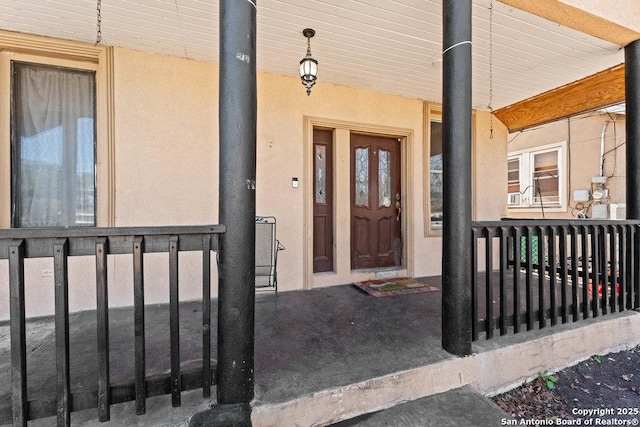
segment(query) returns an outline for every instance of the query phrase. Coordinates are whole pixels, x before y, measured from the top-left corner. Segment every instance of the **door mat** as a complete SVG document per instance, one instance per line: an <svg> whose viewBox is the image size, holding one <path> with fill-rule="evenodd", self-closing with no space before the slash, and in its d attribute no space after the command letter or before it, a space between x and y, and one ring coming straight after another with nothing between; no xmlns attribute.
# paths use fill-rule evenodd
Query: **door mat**
<svg viewBox="0 0 640 427"><path fill-rule="evenodd" d="M439 291L440 289L412 278L403 277L399 278L378 280L371 280L354 283L355 286L371 295L375 297L381 297L402 295L428 292Z"/></svg>

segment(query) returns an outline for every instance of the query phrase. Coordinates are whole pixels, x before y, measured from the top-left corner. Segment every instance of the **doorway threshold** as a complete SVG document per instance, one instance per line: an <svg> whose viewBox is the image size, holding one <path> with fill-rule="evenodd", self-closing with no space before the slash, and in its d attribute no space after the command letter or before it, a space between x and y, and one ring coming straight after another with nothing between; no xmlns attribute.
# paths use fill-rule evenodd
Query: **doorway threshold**
<svg viewBox="0 0 640 427"><path fill-rule="evenodd" d="M375 279L386 279L404 276L408 273L406 267L400 266L394 266L392 267L379 268L365 269L360 269L352 270L352 273L365 273L374 274Z"/></svg>
<svg viewBox="0 0 640 427"><path fill-rule="evenodd" d="M395 267L393 268L385 269L381 270L377 270L375 271L375 275L376 279L387 279L397 277L401 272L405 272L407 270L401 267Z"/></svg>

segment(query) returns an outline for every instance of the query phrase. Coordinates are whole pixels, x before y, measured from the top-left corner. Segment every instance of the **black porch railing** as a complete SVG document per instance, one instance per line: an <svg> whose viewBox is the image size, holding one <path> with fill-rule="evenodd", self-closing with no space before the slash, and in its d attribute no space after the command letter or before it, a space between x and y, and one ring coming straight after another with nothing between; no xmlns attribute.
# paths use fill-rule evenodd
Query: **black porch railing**
<svg viewBox="0 0 640 427"><path fill-rule="evenodd" d="M494 222L474 222L472 228L473 260L472 289L473 313L472 337L476 341L483 332L488 340L497 332L501 335L550 326L604 315L640 307L640 221L550 220L515 220Z"/></svg>
<svg viewBox="0 0 640 427"><path fill-rule="evenodd" d="M202 387L204 397L209 397L214 371L211 365L211 296L210 292L211 272L211 252L218 249L219 234L225 231L224 225L205 226L125 228L104 228L57 230L36 230L22 229L0 230L0 259L8 259L10 295L12 395L12 406L0 408L0 422L11 422L15 425L28 425L26 420L57 415L57 425L70 425L70 412L97 407L99 420L106 421L110 419L110 404L135 400L137 414L145 413L147 397L171 393L173 406L180 406L181 391ZM25 307L25 258L53 258L55 287L55 342L57 395L30 401L27 394L27 363ZM68 257L95 256L98 372L97 390L72 391L70 385L69 306ZM130 381L116 385L110 383L109 356L109 324L107 259L109 255L130 254L133 258L133 283L135 347L135 375ZM144 287L145 280L143 254L154 252L168 253L169 272L170 374L147 376L145 370L145 308ZM178 253L185 251L202 251L202 365L198 368L181 371L179 345L179 290Z"/></svg>

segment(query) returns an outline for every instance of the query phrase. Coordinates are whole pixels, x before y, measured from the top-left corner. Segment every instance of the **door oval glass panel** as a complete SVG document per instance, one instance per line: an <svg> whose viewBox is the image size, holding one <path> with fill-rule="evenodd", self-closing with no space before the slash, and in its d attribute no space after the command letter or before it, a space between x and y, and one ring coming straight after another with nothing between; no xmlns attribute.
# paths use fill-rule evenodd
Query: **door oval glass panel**
<svg viewBox="0 0 640 427"><path fill-rule="evenodd" d="M357 148L355 151L355 205L362 206L369 207L369 148Z"/></svg>

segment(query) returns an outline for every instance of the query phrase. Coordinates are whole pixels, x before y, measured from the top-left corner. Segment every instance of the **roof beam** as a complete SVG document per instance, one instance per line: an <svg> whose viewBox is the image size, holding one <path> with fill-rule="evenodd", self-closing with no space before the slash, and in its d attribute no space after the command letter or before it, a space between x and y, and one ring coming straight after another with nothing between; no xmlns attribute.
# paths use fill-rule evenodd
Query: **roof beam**
<svg viewBox="0 0 640 427"><path fill-rule="evenodd" d="M569 5L558 0L498 0L503 3L533 14L559 24L606 41L617 44L621 46L625 46L634 41L640 39L640 33L579 8Z"/></svg>
<svg viewBox="0 0 640 427"><path fill-rule="evenodd" d="M623 102L625 98L625 68L624 63L614 67L569 84L502 108L495 111L495 116L512 132L549 122L599 108Z"/></svg>
<svg viewBox="0 0 640 427"><path fill-rule="evenodd" d="M505 124L512 132L621 102L625 101L624 63L617 66L561 87L546 92L495 111L495 116ZM498 0L503 3L567 27L606 41L623 46L640 39L640 33L574 6L565 3L559 0Z"/></svg>

